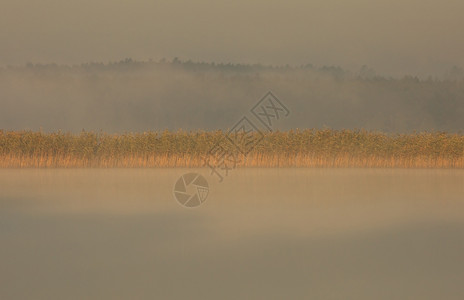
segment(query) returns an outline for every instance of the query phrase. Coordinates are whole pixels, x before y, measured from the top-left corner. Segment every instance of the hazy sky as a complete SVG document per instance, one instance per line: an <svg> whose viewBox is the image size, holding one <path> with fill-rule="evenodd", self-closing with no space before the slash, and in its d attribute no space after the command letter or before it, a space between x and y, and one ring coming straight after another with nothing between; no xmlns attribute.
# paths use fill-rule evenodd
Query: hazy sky
<svg viewBox="0 0 464 300"><path fill-rule="evenodd" d="M321 0L311 1L241 0L229 1L207 0L188 1L170 0L85 0L73 1L51 0L0 0L0 66L52 62L69 64L96 61L108 62L129 57L142 60L178 57L182 59L240 63L337 65L355 70L364 64L371 66L380 74L399 75L406 73L413 75L442 74L454 65L464 66L463 12L464 1L460 0Z"/></svg>

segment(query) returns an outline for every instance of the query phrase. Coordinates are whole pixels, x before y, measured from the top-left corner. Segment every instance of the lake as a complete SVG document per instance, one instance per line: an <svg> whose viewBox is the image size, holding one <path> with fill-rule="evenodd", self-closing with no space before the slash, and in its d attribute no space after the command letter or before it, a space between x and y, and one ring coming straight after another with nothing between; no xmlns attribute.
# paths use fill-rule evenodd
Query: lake
<svg viewBox="0 0 464 300"><path fill-rule="evenodd" d="M222 183L206 169L0 169L0 299L464 299L464 170L374 169L250 169L231 170ZM197 208L185 208L174 199L173 187L181 175L196 171L208 181L209 193L205 202Z"/></svg>

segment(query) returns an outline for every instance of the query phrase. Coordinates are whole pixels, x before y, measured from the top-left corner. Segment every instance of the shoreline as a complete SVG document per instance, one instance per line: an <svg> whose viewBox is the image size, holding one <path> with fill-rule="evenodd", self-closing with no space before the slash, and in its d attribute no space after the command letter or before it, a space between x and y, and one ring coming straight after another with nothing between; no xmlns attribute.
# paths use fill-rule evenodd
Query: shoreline
<svg viewBox="0 0 464 300"><path fill-rule="evenodd" d="M343 168L464 168L464 135L438 132L430 132L407 134L389 134L359 130L306 129L264 133L258 132L249 134L239 133L231 137L226 131L182 131L172 132L168 131L118 134L84 132L76 134L58 132L52 133L25 131L0 131L0 168L193 168L204 167L229 169L262 167L263 168L312 168L316 167Z"/></svg>
<svg viewBox="0 0 464 300"><path fill-rule="evenodd" d="M307 156L295 157L259 155L254 157L247 157L246 162L239 162L235 165L231 164L227 165L216 165L217 169L254 168L386 168L411 169L415 168L424 169L464 169L464 157L457 160L442 158L420 157L399 159L401 158L372 158L344 156L338 157L315 157ZM117 159L85 159L73 157L34 157L0 156L0 169L19 168L213 168L205 164L205 160L194 157L178 157L174 156L168 157L163 156L159 157L142 157L136 156Z"/></svg>

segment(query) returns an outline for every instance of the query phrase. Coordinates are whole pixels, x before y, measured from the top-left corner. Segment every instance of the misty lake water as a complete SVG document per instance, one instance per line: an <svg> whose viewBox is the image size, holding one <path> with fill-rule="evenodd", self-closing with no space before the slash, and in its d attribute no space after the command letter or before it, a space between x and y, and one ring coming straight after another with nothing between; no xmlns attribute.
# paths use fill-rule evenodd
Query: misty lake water
<svg viewBox="0 0 464 300"><path fill-rule="evenodd" d="M319 169L234 169L221 183L205 169L0 169L0 299L464 299L464 170ZM191 171L201 173L208 180L210 189L207 201L200 207L187 209L178 204L173 196L174 183L182 175Z"/></svg>

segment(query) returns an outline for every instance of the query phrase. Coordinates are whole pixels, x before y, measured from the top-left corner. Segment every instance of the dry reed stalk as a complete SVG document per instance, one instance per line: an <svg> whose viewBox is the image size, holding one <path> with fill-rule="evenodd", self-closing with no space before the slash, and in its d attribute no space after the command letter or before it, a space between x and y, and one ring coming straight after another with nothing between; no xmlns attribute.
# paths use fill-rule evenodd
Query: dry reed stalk
<svg viewBox="0 0 464 300"><path fill-rule="evenodd" d="M246 156L237 152L237 167L341 167L396 168L464 168L464 135L437 133L423 133L404 135L389 135L365 131L335 130L325 129L267 133L262 141ZM155 132L114 135L89 133L85 132L75 135L60 132L47 134L40 132L6 132L0 130L0 168L78 168L97 167L101 168L180 167L203 167L209 151L217 141L224 140L225 135L222 131L206 132Z"/></svg>

